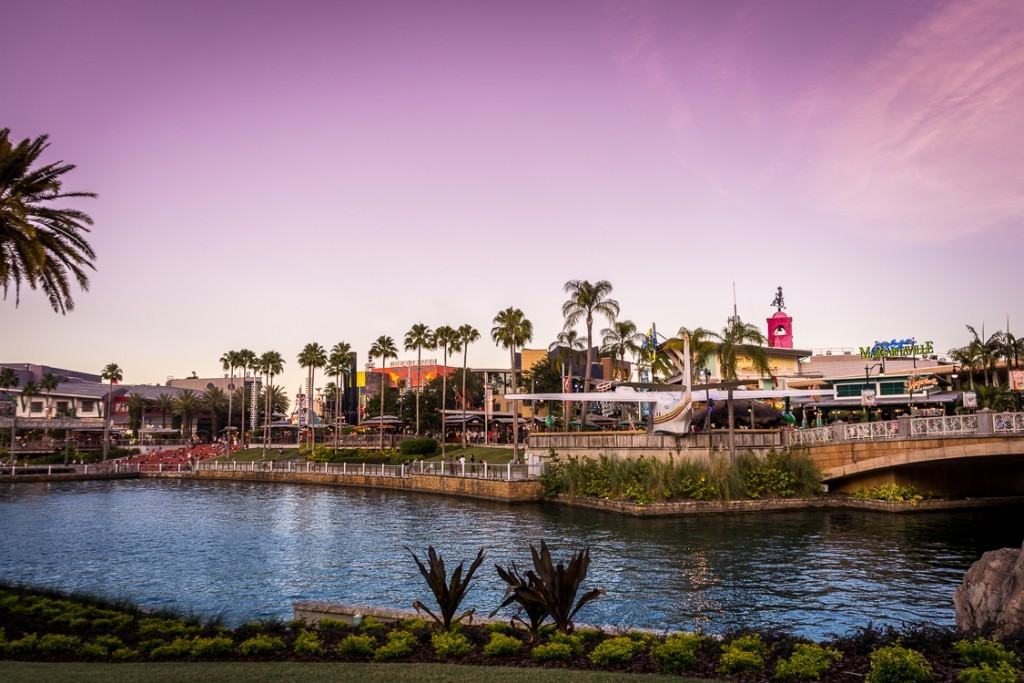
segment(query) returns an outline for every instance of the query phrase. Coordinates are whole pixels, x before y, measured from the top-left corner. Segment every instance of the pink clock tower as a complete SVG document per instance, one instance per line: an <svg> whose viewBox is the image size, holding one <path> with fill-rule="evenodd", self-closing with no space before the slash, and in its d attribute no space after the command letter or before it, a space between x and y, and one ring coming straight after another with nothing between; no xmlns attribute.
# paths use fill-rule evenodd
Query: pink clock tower
<svg viewBox="0 0 1024 683"><path fill-rule="evenodd" d="M772 348L793 348L793 332L792 327L793 319L784 312L784 302L782 288L779 287L772 305L776 307L777 311L767 319L767 334L768 346Z"/></svg>

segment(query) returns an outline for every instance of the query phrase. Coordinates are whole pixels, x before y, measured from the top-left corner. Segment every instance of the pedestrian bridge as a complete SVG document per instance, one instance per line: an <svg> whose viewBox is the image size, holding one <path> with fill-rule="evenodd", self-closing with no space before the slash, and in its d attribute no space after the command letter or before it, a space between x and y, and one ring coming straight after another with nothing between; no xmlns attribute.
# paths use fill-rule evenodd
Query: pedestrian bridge
<svg viewBox="0 0 1024 683"><path fill-rule="evenodd" d="M911 485L924 492L940 496L1000 495L1024 494L1024 413L997 413L982 411L973 415L920 418L905 417L885 422L842 424L790 433L788 440L792 447L804 447L822 472L824 481L832 491L851 492L861 488L893 483Z"/></svg>

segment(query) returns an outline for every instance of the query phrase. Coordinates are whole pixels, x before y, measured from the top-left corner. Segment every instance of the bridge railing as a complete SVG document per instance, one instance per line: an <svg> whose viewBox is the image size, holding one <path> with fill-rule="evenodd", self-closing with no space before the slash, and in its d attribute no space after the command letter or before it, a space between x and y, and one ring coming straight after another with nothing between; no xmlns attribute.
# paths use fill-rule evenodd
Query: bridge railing
<svg viewBox="0 0 1024 683"><path fill-rule="evenodd" d="M833 441L834 432L831 427L825 426L826 427L809 428L796 430L791 433L790 438L792 445L801 445L805 446L818 445L829 443Z"/></svg>
<svg viewBox="0 0 1024 683"><path fill-rule="evenodd" d="M793 430L786 433L787 444L801 446L810 446L851 441L885 440L967 436L978 437L1024 434L1024 412L995 412L983 410L975 414L963 415L913 418L909 416L903 416L894 420L863 423L838 423L818 428Z"/></svg>
<svg viewBox="0 0 1024 683"><path fill-rule="evenodd" d="M993 414L993 429L994 433L1019 433L1024 432L1024 413L1001 412Z"/></svg>
<svg viewBox="0 0 1024 683"><path fill-rule="evenodd" d="M843 426L845 440L893 439L899 437L899 422L896 420L874 422L845 424Z"/></svg>
<svg viewBox="0 0 1024 683"><path fill-rule="evenodd" d="M951 416L916 418L911 418L911 437L934 436L952 436L974 434L979 431L979 421L977 415L963 415L959 416Z"/></svg>
<svg viewBox="0 0 1024 683"><path fill-rule="evenodd" d="M543 466L506 463L502 464L447 462L429 462L419 461L400 465L365 463L320 463L301 461L280 461L222 462L202 461L196 466L199 471L250 472L290 472L310 474L394 478L407 478L415 474L510 481L533 479L543 473ZM161 471L170 472L175 470L169 467Z"/></svg>

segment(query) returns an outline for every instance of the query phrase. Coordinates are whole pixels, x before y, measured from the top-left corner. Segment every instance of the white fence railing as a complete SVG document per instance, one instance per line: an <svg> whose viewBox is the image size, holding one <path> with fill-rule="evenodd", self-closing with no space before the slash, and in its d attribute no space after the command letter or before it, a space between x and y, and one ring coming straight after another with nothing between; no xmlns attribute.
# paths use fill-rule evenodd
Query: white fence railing
<svg viewBox="0 0 1024 683"><path fill-rule="evenodd" d="M392 478L405 478L415 475L451 476L455 477L509 481L534 479L541 474L539 466L512 463L500 464L420 461L400 465L365 463L318 463L302 461L255 461L251 462L200 462L196 468L200 471L250 472L290 472L339 476L362 476Z"/></svg>
<svg viewBox="0 0 1024 683"><path fill-rule="evenodd" d="M836 442L968 436L974 437L1001 436L1024 434L1024 412L1012 412L992 413L984 411L975 414L929 417L903 417L896 420L846 424L838 423L823 427L794 430L787 434L790 445L810 446Z"/></svg>
<svg viewBox="0 0 1024 683"><path fill-rule="evenodd" d="M993 417L993 431L998 434L1003 433L1011 433L1024 432L1024 413L1016 413L1005 412L1001 413L996 413Z"/></svg>
<svg viewBox="0 0 1024 683"><path fill-rule="evenodd" d="M953 416L916 418L911 419L911 437L928 436L952 436L977 433L978 429L978 419L976 415Z"/></svg>
<svg viewBox="0 0 1024 683"><path fill-rule="evenodd" d="M899 434L899 423L895 420L883 421L863 423L855 423L843 425L845 440L853 440L890 439L898 438Z"/></svg>
<svg viewBox="0 0 1024 683"><path fill-rule="evenodd" d="M792 432L791 441L794 445L818 445L833 442L833 431L831 427L819 427L796 430Z"/></svg>

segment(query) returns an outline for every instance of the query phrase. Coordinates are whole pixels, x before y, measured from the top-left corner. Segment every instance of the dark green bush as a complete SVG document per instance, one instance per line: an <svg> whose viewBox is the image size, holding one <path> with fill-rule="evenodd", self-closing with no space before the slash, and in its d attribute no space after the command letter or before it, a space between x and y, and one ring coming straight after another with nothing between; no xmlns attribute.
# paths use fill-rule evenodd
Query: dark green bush
<svg viewBox="0 0 1024 683"><path fill-rule="evenodd" d="M930 665L921 653L898 645L891 645L876 649L870 656L871 668L866 678L866 683L927 683L933 680L933 672Z"/></svg>
<svg viewBox="0 0 1024 683"><path fill-rule="evenodd" d="M267 656L273 653L284 649L285 645L282 639L264 634L260 634L252 637L242 642L239 646L239 650L244 656L253 657Z"/></svg>
<svg viewBox="0 0 1024 683"><path fill-rule="evenodd" d="M561 642L551 642L535 646L530 654L535 660L543 662L550 661L564 661L573 658L573 650L569 645Z"/></svg>
<svg viewBox="0 0 1024 683"><path fill-rule="evenodd" d="M561 643L570 647L573 656L578 656L583 654L584 650L584 646L582 638L575 634L568 634L560 632L555 632L548 637L547 642L552 643Z"/></svg>
<svg viewBox="0 0 1024 683"><path fill-rule="evenodd" d="M817 644L800 643L795 646L792 655L788 658L779 660L776 666L775 677L782 679L817 680L828 671L833 662L841 660L843 655L835 649L823 647Z"/></svg>
<svg viewBox="0 0 1024 683"><path fill-rule="evenodd" d="M118 648L111 653L111 657L116 661L135 661L140 658L140 654L138 650L128 648Z"/></svg>
<svg viewBox="0 0 1024 683"><path fill-rule="evenodd" d="M53 633L42 635L37 646L39 652L44 655L51 656L65 656L73 653L78 649L81 644L80 638L72 636Z"/></svg>
<svg viewBox="0 0 1024 683"><path fill-rule="evenodd" d="M439 449L439 444L437 440L427 437L421 437L419 438L407 439L399 443L399 450L402 455L411 456L431 456L437 453Z"/></svg>
<svg viewBox="0 0 1024 683"><path fill-rule="evenodd" d="M85 660L97 660L106 659L109 654L109 649L103 645L93 642L88 642L81 645L77 651L77 656Z"/></svg>
<svg viewBox="0 0 1024 683"><path fill-rule="evenodd" d="M1019 659L1016 654L1007 649L1002 643L988 638L977 638L970 640L959 640L954 645L954 649L964 667L976 667L986 664L995 667L1004 662L1015 668L1019 663Z"/></svg>
<svg viewBox="0 0 1024 683"><path fill-rule="evenodd" d="M489 657L507 657L517 654L521 649L522 643L519 639L512 636L497 632L493 632L488 642L483 649L484 654Z"/></svg>
<svg viewBox="0 0 1024 683"><path fill-rule="evenodd" d="M353 628L348 624L339 620L329 619L323 619L317 622L316 627L320 634L324 637L330 639L341 637L350 631Z"/></svg>
<svg viewBox="0 0 1024 683"><path fill-rule="evenodd" d="M589 659L598 666L615 666L627 663L642 649L641 643L627 636L620 636L607 639L598 644L590 654Z"/></svg>
<svg viewBox="0 0 1024 683"><path fill-rule="evenodd" d="M3 645L4 653L13 658L23 657L35 654L38 646L39 640L35 634L28 634L19 639L7 641Z"/></svg>
<svg viewBox="0 0 1024 683"><path fill-rule="evenodd" d="M696 633L677 633L669 636L661 643L655 645L651 650L651 655L659 665L662 671L666 673L680 673L688 669L695 663L698 651L704 638Z"/></svg>
<svg viewBox="0 0 1024 683"><path fill-rule="evenodd" d="M411 633L401 630L394 630L389 633L385 644L378 648L374 654L374 661L393 661L407 657L412 654L418 642L417 638Z"/></svg>
<svg viewBox="0 0 1024 683"><path fill-rule="evenodd" d="M441 631L432 636L431 641L436 655L441 659L445 659L464 656L472 651L473 647L470 641L462 634L456 631Z"/></svg>
<svg viewBox="0 0 1024 683"><path fill-rule="evenodd" d="M429 634L433 630L433 626L423 618L417 617L400 620L397 626L402 630L412 634L418 638L422 638Z"/></svg>
<svg viewBox="0 0 1024 683"><path fill-rule="evenodd" d="M169 643L165 643L152 649L149 653L150 658L156 660L169 660L182 659L191 655L192 648L192 644L189 639L182 637L178 637Z"/></svg>
<svg viewBox="0 0 1024 683"><path fill-rule="evenodd" d="M372 616L368 616L363 619L359 626L359 631L365 634L373 636L376 638L381 637L388 631L388 626Z"/></svg>
<svg viewBox="0 0 1024 683"><path fill-rule="evenodd" d="M345 637L339 644L336 650L338 654L347 659L365 659L371 657L374 653L376 645L375 639L372 636L351 634Z"/></svg>
<svg viewBox="0 0 1024 683"><path fill-rule="evenodd" d="M767 649L759 634L750 634L736 638L725 645L722 650L719 663L719 671L726 673L760 672L764 667Z"/></svg>

